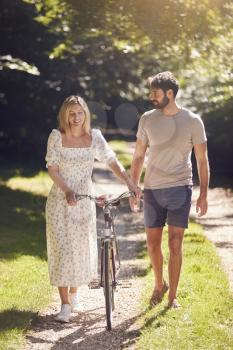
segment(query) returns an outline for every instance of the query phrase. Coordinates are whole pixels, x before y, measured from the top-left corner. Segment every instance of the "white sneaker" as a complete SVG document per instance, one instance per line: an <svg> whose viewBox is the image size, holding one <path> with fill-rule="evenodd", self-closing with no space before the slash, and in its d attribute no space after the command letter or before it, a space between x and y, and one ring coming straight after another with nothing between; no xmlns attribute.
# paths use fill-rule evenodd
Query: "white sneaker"
<svg viewBox="0 0 233 350"><path fill-rule="evenodd" d="M71 312L72 312L76 313L80 311L80 305L79 305L77 293L70 293L69 296L70 296L71 308Z"/></svg>
<svg viewBox="0 0 233 350"><path fill-rule="evenodd" d="M68 323L70 321L71 311L71 305L69 304L62 304L61 309L61 310L55 317L55 319L56 321Z"/></svg>

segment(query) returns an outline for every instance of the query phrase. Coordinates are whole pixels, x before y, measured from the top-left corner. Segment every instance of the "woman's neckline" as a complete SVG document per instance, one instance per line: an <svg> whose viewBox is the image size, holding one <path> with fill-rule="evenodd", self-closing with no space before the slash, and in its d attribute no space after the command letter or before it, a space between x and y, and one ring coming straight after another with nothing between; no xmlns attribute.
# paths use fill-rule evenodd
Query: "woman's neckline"
<svg viewBox="0 0 233 350"><path fill-rule="evenodd" d="M90 146L86 147L71 147L63 146L62 141L62 133L61 133L59 129L58 131L60 135L60 137L61 147L64 149L91 149L92 147L93 141L93 137L92 128L91 131L91 142Z"/></svg>

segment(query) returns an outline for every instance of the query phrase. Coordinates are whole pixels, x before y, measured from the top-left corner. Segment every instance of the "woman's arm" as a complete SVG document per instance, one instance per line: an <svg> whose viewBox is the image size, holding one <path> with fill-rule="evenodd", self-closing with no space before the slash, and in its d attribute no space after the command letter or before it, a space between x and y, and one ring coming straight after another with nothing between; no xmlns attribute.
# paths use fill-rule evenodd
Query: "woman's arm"
<svg viewBox="0 0 233 350"><path fill-rule="evenodd" d="M123 166L118 160L115 153L109 146L107 142L103 136L100 130L96 130L96 158L101 161L106 163L111 169L116 176L124 182L125 182L129 189L131 191L135 192L138 198L141 194L141 189L136 185L133 182L128 175L126 171Z"/></svg>
<svg viewBox="0 0 233 350"><path fill-rule="evenodd" d="M136 196L139 197L141 196L141 189L136 185L133 182L128 175L122 164L116 158L116 160L110 163L109 166L116 176L124 182L125 182L129 189L131 191L135 192Z"/></svg>
<svg viewBox="0 0 233 350"><path fill-rule="evenodd" d="M69 188L62 177L59 172L59 166L55 165L51 165L53 166L48 166L48 172L50 176L53 181L65 194L67 202L70 205L76 205L75 193Z"/></svg>

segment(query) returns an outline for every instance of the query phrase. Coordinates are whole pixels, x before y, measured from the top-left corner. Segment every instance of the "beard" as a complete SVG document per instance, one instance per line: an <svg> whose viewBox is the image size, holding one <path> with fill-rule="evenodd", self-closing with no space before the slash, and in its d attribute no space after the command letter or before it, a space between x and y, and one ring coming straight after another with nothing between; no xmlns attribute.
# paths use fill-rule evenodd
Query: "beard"
<svg viewBox="0 0 233 350"><path fill-rule="evenodd" d="M165 95L160 103L154 100L153 103L155 107L155 109L162 109L166 107L169 103L170 102L167 96Z"/></svg>

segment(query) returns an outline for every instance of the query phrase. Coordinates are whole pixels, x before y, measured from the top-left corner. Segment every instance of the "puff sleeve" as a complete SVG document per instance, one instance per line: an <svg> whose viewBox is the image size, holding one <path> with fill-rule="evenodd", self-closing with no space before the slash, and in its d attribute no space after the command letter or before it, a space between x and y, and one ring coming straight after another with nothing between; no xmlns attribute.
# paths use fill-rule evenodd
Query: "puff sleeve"
<svg viewBox="0 0 233 350"><path fill-rule="evenodd" d="M97 129L94 130L95 134L95 147L96 153L95 151L95 156L98 160L107 164L109 164L113 162L117 159L115 152L110 148L101 131Z"/></svg>
<svg viewBox="0 0 233 350"><path fill-rule="evenodd" d="M53 129L49 136L47 146L47 151L45 159L46 161L46 167L53 165L60 165L60 156L61 146L60 133L58 130L54 129Z"/></svg>

